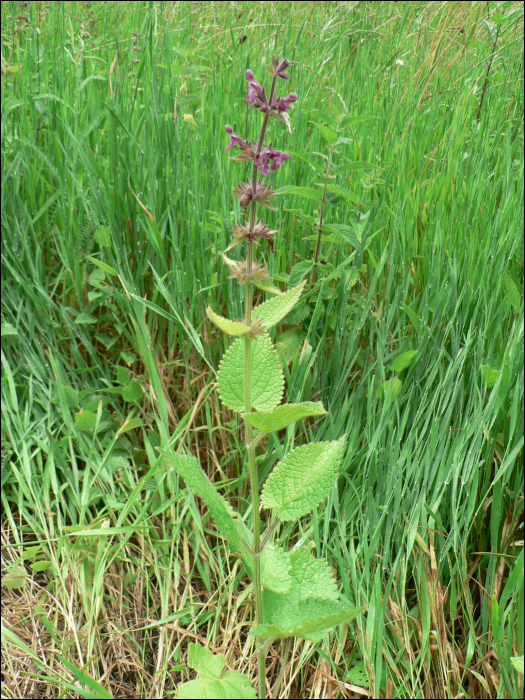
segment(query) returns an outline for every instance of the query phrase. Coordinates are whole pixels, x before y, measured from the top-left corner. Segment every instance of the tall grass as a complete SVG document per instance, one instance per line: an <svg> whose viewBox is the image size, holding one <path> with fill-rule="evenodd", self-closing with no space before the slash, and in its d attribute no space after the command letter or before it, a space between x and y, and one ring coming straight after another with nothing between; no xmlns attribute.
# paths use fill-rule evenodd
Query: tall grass
<svg viewBox="0 0 525 700"><path fill-rule="evenodd" d="M367 614L322 644L296 643L282 688L284 697L520 697L524 685L510 658L523 655L523 8L521 3L404 2L54 3L2 3L2 450L3 630L5 634L2 692L6 697L35 697L41 691L105 695L93 678L115 697L164 697L189 676L185 664L187 642L196 639L227 655L229 666L248 671L250 615L248 588L238 595L239 570L198 503L159 458L156 446L184 443L247 514L248 475L230 455L243 447L236 419L218 404L214 369L228 343L204 320L207 303L232 318L242 316L242 297L216 258L228 246L238 209L231 210L232 169L225 164L223 129L244 89L244 68L260 72L275 52L294 60L296 102L291 135L283 131L276 146L323 167L328 149L317 126L338 112L375 118L349 126L339 160L369 164L338 179L344 194L331 193L323 221L354 226L360 245L322 241L320 259L326 261L317 280L324 290L308 316L275 335L287 374L288 401L323 400L331 415L297 439L329 440L347 432L350 445L339 482L310 527L282 527L281 542L309 541L332 562L349 602L367 604ZM317 201L284 194L278 199L280 234L269 265L276 284L288 281L283 271L313 257L315 243L305 217L318 215ZM295 157L278 172L276 186L316 185L318 173L307 161ZM261 480L293 440L288 432L268 444ZM251 114L247 106L242 123L231 125L241 135ZM405 369L396 357L417 350Z"/></svg>

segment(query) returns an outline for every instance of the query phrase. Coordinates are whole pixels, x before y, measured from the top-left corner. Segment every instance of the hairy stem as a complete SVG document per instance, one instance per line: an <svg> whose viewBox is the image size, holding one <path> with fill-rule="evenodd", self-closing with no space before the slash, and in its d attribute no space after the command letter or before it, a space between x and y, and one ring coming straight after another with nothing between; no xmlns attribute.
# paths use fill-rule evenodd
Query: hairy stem
<svg viewBox="0 0 525 700"><path fill-rule="evenodd" d="M252 426L245 422L245 443L248 456L254 528L253 533L253 579L255 595L255 626L262 625L264 621L262 601L261 564L261 548L258 476ZM245 322L249 327L251 323L253 296L253 284L250 278L253 262L253 242L249 241L247 245L246 271L247 273ZM245 362L244 366L245 410L246 414L251 411L251 339L248 334L245 338ZM265 668L266 648L262 645L263 639L257 638L259 648L258 655L258 692L259 698L265 698ZM256 152L257 157L261 154L265 135L270 115L266 113L264 117ZM256 216L256 203L255 199L251 202L250 217L250 232L254 231ZM257 188L258 171L254 161L252 175L252 193L255 198ZM275 91L276 76L273 77L270 98L270 102Z"/></svg>
<svg viewBox="0 0 525 700"><path fill-rule="evenodd" d="M317 273L317 266L320 248L322 229L326 199L328 181L333 153L333 146L330 150L329 159L325 174L325 183L322 201L320 208L320 214L318 234L317 244L316 246L314 258L314 265L311 278L311 285L315 284Z"/></svg>

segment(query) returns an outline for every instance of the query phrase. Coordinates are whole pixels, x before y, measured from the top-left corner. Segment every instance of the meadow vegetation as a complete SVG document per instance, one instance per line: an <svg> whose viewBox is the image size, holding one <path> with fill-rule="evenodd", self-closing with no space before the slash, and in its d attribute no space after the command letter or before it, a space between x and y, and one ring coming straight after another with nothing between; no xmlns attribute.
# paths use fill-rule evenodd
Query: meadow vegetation
<svg viewBox="0 0 525 700"><path fill-rule="evenodd" d="M293 424L261 440L256 456L260 489L277 462L306 443L346 440L338 479L312 515L276 524L272 540L286 549L307 548L330 565L343 605L365 610L318 641L300 639L271 645L266 662L267 697L508 698L523 697L523 423L524 419L523 314L523 3L512 2L6 2L2 4L2 356L2 697L170 697L195 676L189 652L195 642L224 657L228 671L240 671L256 684L253 586L197 492L180 477L166 451L193 456L250 530L254 523L243 420L221 401L217 369L233 341L218 331L206 313L242 320L245 297L220 256L232 243L242 209L232 191L251 174L251 164L229 162L227 124L243 138L258 133L261 118L246 102L246 69L262 77L275 54L289 59L295 103L289 105L290 125L272 124L272 147L292 156L271 177L274 211L264 211L276 253L264 241L257 254L269 267L268 296L305 284L300 303L268 332L279 354L287 403L322 402L329 414ZM263 289L254 290L254 306L264 301ZM226 253L238 262L238 246Z"/></svg>

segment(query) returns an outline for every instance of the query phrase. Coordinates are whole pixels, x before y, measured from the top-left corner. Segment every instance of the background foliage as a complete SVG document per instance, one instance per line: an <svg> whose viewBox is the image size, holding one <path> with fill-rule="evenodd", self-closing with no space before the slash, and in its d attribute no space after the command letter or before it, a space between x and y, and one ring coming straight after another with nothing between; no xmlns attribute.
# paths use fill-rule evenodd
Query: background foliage
<svg viewBox="0 0 525 700"><path fill-rule="evenodd" d="M291 445L349 435L341 477L310 526L288 523L278 532L282 543L314 542L316 556L328 558L348 600L369 606L366 614L322 644L295 642L282 692L288 697L519 697L523 681L510 658L523 655L523 5L515 2L257 2L2 2L2 479L3 663L2 693L8 698L62 692L68 697L164 697L193 673L185 663L190 640L226 654L229 668L248 672L249 588L237 587L242 574L197 500L159 458L156 447L167 441L193 451L216 484L246 513L247 479L236 418L218 403L215 367L229 343L206 320L206 305L231 318L242 317L241 295L218 256L229 244L239 209L231 210L231 190L242 180L244 164L227 165L225 123L244 137L255 115L244 102L246 67L261 75L274 52L293 60L292 134L278 128L273 146L297 154L276 174L279 212L266 214L268 225L281 228L269 264L275 284L298 284L313 255L319 211L319 174L331 149L321 126L342 116L370 118L341 121L337 179L329 190L323 222L347 227L321 241L321 294L271 334L282 354L289 402L322 400L331 415L293 433L290 427L269 441L260 465L261 481ZM291 186L309 187L310 197L300 199Z"/></svg>

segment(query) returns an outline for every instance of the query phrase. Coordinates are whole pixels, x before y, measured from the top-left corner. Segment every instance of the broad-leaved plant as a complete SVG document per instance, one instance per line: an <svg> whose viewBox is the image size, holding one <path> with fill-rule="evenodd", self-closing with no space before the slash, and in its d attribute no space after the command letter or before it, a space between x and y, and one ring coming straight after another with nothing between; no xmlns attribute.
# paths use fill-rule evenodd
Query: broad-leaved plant
<svg viewBox="0 0 525 700"><path fill-rule="evenodd" d="M336 479L345 448L345 435L334 441L303 445L292 450L274 467L259 494L256 448L264 437L307 417L319 418L327 414L321 402L283 404L284 378L281 363L268 331L288 315L300 298L305 282L283 292L271 283L266 265L254 258L254 249L264 238L273 250L275 232L256 216L257 205L272 209L273 189L260 180L283 165L291 156L265 144L267 128L272 117L289 126L288 107L298 99L294 92L279 98L276 92L278 79L288 80L289 61L274 58L269 68L272 78L269 96L249 69L245 73L249 84L247 102L264 115L258 140L252 143L239 137L229 125L225 127L230 140L225 150L240 149L234 159L252 162L251 177L237 187L234 193L246 215L247 221L235 225L233 241L224 253L241 243L246 243L246 259L237 262L222 254L231 274L245 289L245 314L243 320L229 320L208 307L207 316L220 330L234 339L224 356L218 374L218 392L224 406L242 415L245 427L245 440L251 490L253 528L249 530L241 516L217 490L194 457L168 451L166 456L180 476L206 504L218 528L242 563L253 584L255 619L251 634L255 636L258 659L258 698L266 698L265 659L268 648L275 640L296 637L318 642L333 628L356 617L363 609L352 609L340 601L337 586L327 562L314 558L310 545L296 547L289 551L271 540L278 521L296 521L315 509L328 494ZM178 698L254 698L256 693L246 677L236 671L224 672L225 660L199 645L190 644L188 663L198 674L197 679L181 685L178 690ZM253 286L273 295L266 301L253 308ZM261 527L260 508L271 512L264 533Z"/></svg>

